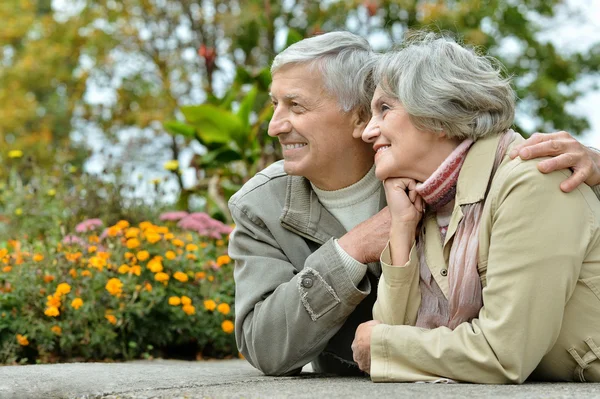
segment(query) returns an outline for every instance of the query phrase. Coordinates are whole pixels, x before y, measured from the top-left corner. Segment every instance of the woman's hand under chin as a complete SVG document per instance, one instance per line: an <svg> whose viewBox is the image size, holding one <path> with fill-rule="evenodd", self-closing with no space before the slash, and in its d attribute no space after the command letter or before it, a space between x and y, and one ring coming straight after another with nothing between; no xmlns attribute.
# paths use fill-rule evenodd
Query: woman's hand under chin
<svg viewBox="0 0 600 399"><path fill-rule="evenodd" d="M392 224L412 226L416 229L416 227L422 217L424 206L424 202L421 196L417 193L416 188L417 182L409 178L389 178L384 181L387 202L391 213L392 220Z"/></svg>
<svg viewBox="0 0 600 399"><path fill-rule="evenodd" d="M416 181L408 178L389 178L384 181L384 185L388 205L391 215L390 242L390 248L392 265L397 266L403 266L408 261L411 248L415 240L418 223L422 218L424 206L424 202L422 198L416 191Z"/></svg>

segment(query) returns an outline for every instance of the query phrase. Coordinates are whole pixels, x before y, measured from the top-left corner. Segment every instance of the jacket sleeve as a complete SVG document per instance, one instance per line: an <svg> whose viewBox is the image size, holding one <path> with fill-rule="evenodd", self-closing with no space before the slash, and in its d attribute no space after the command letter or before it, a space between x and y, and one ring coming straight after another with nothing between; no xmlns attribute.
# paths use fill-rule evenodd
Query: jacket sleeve
<svg viewBox="0 0 600 399"><path fill-rule="evenodd" d="M402 266L395 266L391 265L391 256L389 242L380 257L382 271L382 275L378 284L377 299L373 308L373 318L385 324L394 325L415 325L420 304L419 271L419 265L417 254L416 245L413 244L409 256L408 262Z"/></svg>
<svg viewBox="0 0 600 399"><path fill-rule="evenodd" d="M236 316L236 339L239 350L252 365L268 375L280 375L293 374L323 351L329 339L338 331L352 311L370 292L370 281L365 277L357 287L352 283L332 238L306 258L303 269L299 270L292 264L269 230L261 220L230 203L230 208L236 227L230 239L229 254L235 261L234 275L236 286L235 304Z"/></svg>
<svg viewBox="0 0 600 399"><path fill-rule="evenodd" d="M544 176L526 162L506 167L504 181L490 192L491 207L490 244L487 262L487 284L483 291L483 305L478 318L469 323L463 323L453 330L444 327L428 330L407 326L378 325L374 327L371 340L371 376L374 381L414 381L433 380L443 377L476 383L521 383L526 379L554 344L560 332L565 305L573 291L591 238L593 218L590 208L579 189L567 195L556 189L566 174L555 172Z"/></svg>

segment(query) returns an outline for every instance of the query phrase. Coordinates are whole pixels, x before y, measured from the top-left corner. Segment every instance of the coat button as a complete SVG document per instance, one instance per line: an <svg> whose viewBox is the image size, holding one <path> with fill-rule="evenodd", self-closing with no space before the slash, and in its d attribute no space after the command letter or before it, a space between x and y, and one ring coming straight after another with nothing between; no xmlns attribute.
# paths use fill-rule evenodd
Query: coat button
<svg viewBox="0 0 600 399"><path fill-rule="evenodd" d="M448 275L448 270L446 269L442 269L440 272L441 275L445 277L446 276Z"/></svg>
<svg viewBox="0 0 600 399"><path fill-rule="evenodd" d="M305 288L311 288L313 285L313 279L309 277L304 277L301 282L301 285Z"/></svg>

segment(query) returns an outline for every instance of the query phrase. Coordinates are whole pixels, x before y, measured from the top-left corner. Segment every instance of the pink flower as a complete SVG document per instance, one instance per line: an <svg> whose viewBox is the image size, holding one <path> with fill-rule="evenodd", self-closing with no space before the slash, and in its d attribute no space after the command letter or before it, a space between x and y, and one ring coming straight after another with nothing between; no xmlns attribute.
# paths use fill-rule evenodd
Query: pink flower
<svg viewBox="0 0 600 399"><path fill-rule="evenodd" d="M195 231L200 235L217 239L221 239L223 234L227 235L231 233L232 229L231 227L219 221L212 218L206 213L199 212L197 213L193 213L180 220L177 226L183 229Z"/></svg>
<svg viewBox="0 0 600 399"><path fill-rule="evenodd" d="M182 219L189 215L187 214L189 213L182 211L173 211L169 212L165 212L159 216L159 220L164 221L177 221Z"/></svg>
<svg viewBox="0 0 600 399"><path fill-rule="evenodd" d="M81 238L77 236L73 235L68 235L63 238L62 242L65 244L73 244L85 247L87 246L87 243Z"/></svg>
<svg viewBox="0 0 600 399"><path fill-rule="evenodd" d="M77 225L75 229L77 233L83 233L95 230L96 228L100 227L104 224L103 223L100 219L95 218L93 219L89 219L82 222Z"/></svg>

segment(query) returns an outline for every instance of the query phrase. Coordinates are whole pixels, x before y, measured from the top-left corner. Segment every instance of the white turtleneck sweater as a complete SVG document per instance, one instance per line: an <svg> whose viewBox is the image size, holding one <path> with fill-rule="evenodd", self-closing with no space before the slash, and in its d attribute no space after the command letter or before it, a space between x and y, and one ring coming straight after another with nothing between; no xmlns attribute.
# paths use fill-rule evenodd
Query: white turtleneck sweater
<svg viewBox="0 0 600 399"><path fill-rule="evenodd" d="M320 202L341 224L348 231L374 215L379 211L380 192L381 184L375 175L375 165L369 171L362 179L350 186L338 190L330 191L322 190L311 184ZM343 261L346 269L352 281L356 286L363 278L367 269L367 265L360 263L344 251L335 239L335 246Z"/></svg>

